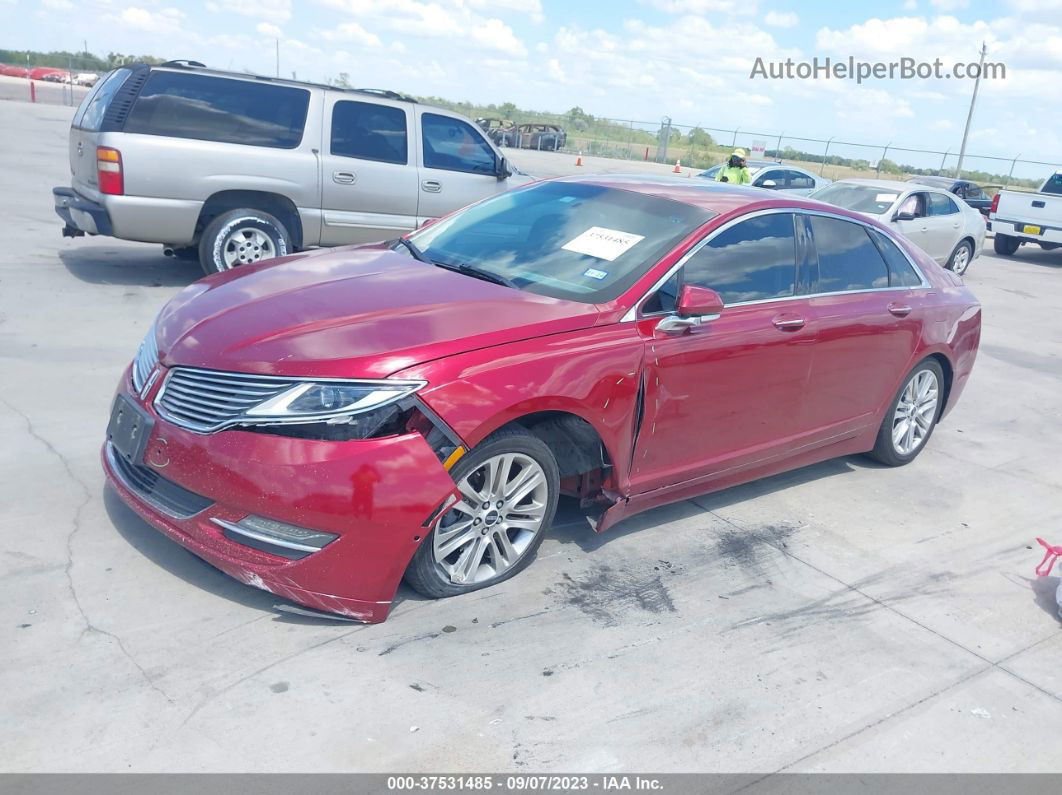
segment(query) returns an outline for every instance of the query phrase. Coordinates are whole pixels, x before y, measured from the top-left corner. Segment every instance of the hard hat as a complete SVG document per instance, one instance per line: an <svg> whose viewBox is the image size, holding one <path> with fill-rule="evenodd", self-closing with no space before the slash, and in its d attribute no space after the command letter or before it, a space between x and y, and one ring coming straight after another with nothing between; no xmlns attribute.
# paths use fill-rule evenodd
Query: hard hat
<svg viewBox="0 0 1062 795"><path fill-rule="evenodd" d="M745 160L747 151L742 148L738 148L734 150L732 157L735 156Z"/></svg>

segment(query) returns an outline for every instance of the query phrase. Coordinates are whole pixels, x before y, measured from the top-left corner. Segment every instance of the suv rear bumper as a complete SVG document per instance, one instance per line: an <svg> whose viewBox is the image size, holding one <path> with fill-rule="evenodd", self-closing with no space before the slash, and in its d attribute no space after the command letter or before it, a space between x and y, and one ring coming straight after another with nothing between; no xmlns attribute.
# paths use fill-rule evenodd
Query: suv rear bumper
<svg viewBox="0 0 1062 795"><path fill-rule="evenodd" d="M111 236L114 232L109 215L104 207L79 195L71 187L54 187L53 191L54 207L57 214L65 223L63 231L64 236L74 237L86 234Z"/></svg>

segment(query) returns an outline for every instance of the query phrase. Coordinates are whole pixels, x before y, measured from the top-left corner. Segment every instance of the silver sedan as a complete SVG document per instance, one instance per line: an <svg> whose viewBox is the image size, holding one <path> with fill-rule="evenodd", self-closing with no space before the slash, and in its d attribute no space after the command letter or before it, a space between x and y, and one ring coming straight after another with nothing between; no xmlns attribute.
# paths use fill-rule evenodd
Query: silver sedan
<svg viewBox="0 0 1062 795"><path fill-rule="evenodd" d="M773 190L783 191L789 194L806 195L817 189L830 184L832 181L804 169L774 161L748 160L747 164L752 180L752 186ZM714 180L723 164L718 164L696 175L703 178Z"/></svg>
<svg viewBox="0 0 1062 795"><path fill-rule="evenodd" d="M810 198L862 213L896 229L940 263L957 274L963 274L982 250L986 229L984 219L980 213L945 190L924 185L886 180L844 179L811 193Z"/></svg>

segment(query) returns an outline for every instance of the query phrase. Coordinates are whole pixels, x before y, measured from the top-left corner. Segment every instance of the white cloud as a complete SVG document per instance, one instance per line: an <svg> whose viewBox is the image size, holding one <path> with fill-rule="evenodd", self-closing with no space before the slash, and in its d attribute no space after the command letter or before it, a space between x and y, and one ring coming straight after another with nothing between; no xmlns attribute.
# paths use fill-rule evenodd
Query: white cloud
<svg viewBox="0 0 1062 795"><path fill-rule="evenodd" d="M467 0L470 6L478 10L484 10L494 13L517 12L529 15L534 22L539 23L545 20L540 0Z"/></svg>
<svg viewBox="0 0 1062 795"><path fill-rule="evenodd" d="M526 55L526 49L520 40L516 37L511 28L500 20L493 18L474 26L470 31L470 35L473 40L488 49L493 49L519 56Z"/></svg>
<svg viewBox="0 0 1062 795"><path fill-rule="evenodd" d="M69 0L42 0L42 5L45 7L53 10L66 11L73 9L75 5Z"/></svg>
<svg viewBox="0 0 1062 795"><path fill-rule="evenodd" d="M348 42L365 47L373 48L383 46L379 36L368 31L356 22L346 22L331 29L318 31L318 35L328 41L337 41Z"/></svg>
<svg viewBox="0 0 1062 795"><path fill-rule="evenodd" d="M205 4L208 10L214 12L226 12L245 16L254 17L276 23L287 22L291 17L291 0L214 0Z"/></svg>
<svg viewBox="0 0 1062 795"><path fill-rule="evenodd" d="M765 24L772 27L787 28L796 27L799 23L799 18L797 14L793 12L785 12L769 11L764 18Z"/></svg>
<svg viewBox="0 0 1062 795"><path fill-rule="evenodd" d="M265 22L259 22L256 27L257 32L265 36L272 38L280 38L282 35L282 30L277 26L273 24Z"/></svg>
<svg viewBox="0 0 1062 795"><path fill-rule="evenodd" d="M552 58L547 61L547 75L553 80L560 82L566 82L566 74L558 59Z"/></svg>
<svg viewBox="0 0 1062 795"><path fill-rule="evenodd" d="M132 30L148 33L163 33L170 34L180 31L184 13L174 8L163 8L156 11L151 11L135 6L131 6L123 9L116 14L107 15L106 19Z"/></svg>
<svg viewBox="0 0 1062 795"><path fill-rule="evenodd" d="M643 3L672 14L686 14L701 15L713 12L721 12L733 14L755 14L757 9L755 1L743 2L739 0L638 0Z"/></svg>
<svg viewBox="0 0 1062 795"><path fill-rule="evenodd" d="M969 7L969 0L930 0L931 5L935 8L941 11L948 12L963 9Z"/></svg>

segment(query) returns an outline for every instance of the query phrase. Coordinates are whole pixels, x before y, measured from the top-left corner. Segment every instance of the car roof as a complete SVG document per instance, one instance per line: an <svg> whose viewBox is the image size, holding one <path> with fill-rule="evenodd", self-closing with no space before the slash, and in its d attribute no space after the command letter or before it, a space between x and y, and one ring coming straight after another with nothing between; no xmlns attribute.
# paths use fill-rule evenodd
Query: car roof
<svg viewBox="0 0 1062 795"><path fill-rule="evenodd" d="M901 182L894 180L847 178L842 180L835 181L832 185L853 184L877 188L899 193L914 191L924 191L948 193L948 191L936 186L921 183Z"/></svg>
<svg viewBox="0 0 1062 795"><path fill-rule="evenodd" d="M584 176L578 175L559 177L552 181L588 183L660 197L697 207L718 215L723 215L740 209L751 209L758 204L766 207L785 206L797 209L826 209L849 215L860 220L866 220L858 214L849 212L826 203L801 197L782 195L775 191L700 179L636 174L602 174Z"/></svg>
<svg viewBox="0 0 1062 795"><path fill-rule="evenodd" d="M968 181L958 179L929 175L916 175L908 179L907 182L936 186L940 187L945 186L951 187L957 184L968 184Z"/></svg>

